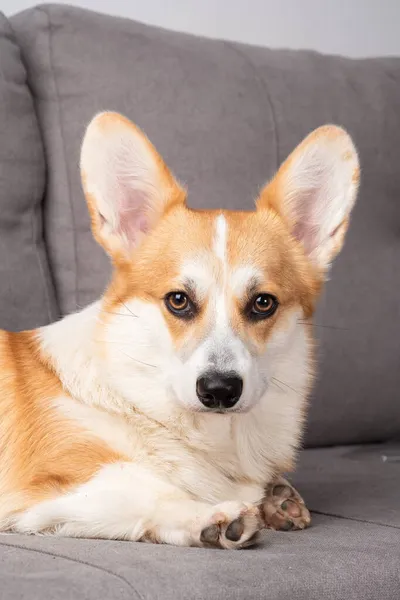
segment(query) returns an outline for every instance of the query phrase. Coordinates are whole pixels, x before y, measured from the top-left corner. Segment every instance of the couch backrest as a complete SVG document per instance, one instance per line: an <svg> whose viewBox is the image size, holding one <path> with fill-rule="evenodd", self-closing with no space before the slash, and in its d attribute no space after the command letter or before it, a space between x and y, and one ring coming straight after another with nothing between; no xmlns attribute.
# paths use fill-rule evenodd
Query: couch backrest
<svg viewBox="0 0 400 600"><path fill-rule="evenodd" d="M43 238L42 215L41 205L45 188L45 162L41 138L33 101L28 87L26 72L15 37L6 18L0 14L0 209L0 327L13 330L35 327L51 322L59 316Z"/></svg>
<svg viewBox="0 0 400 600"><path fill-rule="evenodd" d="M79 149L84 128L96 111L110 109L122 112L141 125L179 177L188 184L191 206L250 208L258 190L297 143L312 129L330 121L347 127L359 148L362 167L362 187L345 250L337 261L316 317L316 332L320 342L320 374L311 405L307 442L313 445L381 440L400 434L400 320L398 295L400 290L400 171L398 164L400 137L400 59L351 60L308 52L278 51L188 36L64 6L51 6L30 10L11 19L28 69L46 150L48 173L45 222L49 256L61 311L67 313L90 302L102 292L110 273L107 259L92 239L78 172Z"/></svg>

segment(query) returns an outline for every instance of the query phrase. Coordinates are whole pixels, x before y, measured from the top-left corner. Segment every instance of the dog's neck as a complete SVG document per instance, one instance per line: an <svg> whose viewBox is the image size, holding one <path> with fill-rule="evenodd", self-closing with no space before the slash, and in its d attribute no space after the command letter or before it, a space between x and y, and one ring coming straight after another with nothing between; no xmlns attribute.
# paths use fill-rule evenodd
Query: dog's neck
<svg viewBox="0 0 400 600"><path fill-rule="evenodd" d="M39 333L42 348L63 385L64 389L75 399L93 406L110 409L117 412L124 412L126 408L122 399L110 389L102 372L98 354L99 342L96 338L100 308L100 302L96 302L81 311L65 317L59 321L40 329Z"/></svg>

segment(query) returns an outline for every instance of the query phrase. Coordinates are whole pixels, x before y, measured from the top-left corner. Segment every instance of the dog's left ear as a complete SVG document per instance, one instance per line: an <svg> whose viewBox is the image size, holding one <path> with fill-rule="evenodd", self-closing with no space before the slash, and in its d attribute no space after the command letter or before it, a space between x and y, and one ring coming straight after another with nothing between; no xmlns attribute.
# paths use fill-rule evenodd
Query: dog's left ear
<svg viewBox="0 0 400 600"><path fill-rule="evenodd" d="M257 202L258 209L273 208L286 221L293 236L301 242L307 255L314 264L323 271L327 270L332 260L341 249L348 226L350 213L355 203L359 180L359 165L357 152L349 135L340 127L328 125L319 128L306 137L283 164L274 179L264 188Z"/></svg>
<svg viewBox="0 0 400 600"><path fill-rule="evenodd" d="M81 151L81 176L91 218L93 235L115 261L129 260L132 251L155 226L165 212L174 204L185 202L185 193L173 176L161 157L143 132L126 118L117 113L106 112L96 115L88 126L83 141Z"/></svg>

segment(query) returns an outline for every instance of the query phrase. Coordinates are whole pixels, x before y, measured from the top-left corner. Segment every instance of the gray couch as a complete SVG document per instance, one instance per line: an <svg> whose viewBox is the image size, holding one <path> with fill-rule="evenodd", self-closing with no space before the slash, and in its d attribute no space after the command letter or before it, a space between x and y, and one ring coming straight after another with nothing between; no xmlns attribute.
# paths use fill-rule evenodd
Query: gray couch
<svg viewBox="0 0 400 600"><path fill-rule="evenodd" d="M352 60L306 52L278 51L193 37L55 4L36 8L10 18L0 17L0 326L11 330L41 326L91 302L104 290L110 270L107 259L92 238L79 178L78 154L85 125L97 110L108 109L120 111L142 126L178 176L188 184L191 206L250 208L260 185L274 172L280 162L311 129L330 121L347 127L359 148L362 167L362 187L345 248L336 264L315 318L319 347L320 376L311 401L304 449L293 479L313 512L313 527L303 532L265 533L258 548L240 551L188 549L143 544L4 535L0 537L0 599L114 599L367 600L400 600L400 58Z"/></svg>

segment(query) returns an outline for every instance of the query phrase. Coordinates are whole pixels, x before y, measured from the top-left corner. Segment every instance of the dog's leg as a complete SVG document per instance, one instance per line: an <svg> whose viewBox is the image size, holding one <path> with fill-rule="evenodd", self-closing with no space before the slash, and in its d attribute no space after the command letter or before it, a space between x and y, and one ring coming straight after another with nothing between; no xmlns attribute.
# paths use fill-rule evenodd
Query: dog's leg
<svg viewBox="0 0 400 600"><path fill-rule="evenodd" d="M290 530L303 529L309 526L311 522L310 514L302 498L292 485L282 477L278 477L271 482L267 487L265 497L262 503L261 507L266 527L277 530L282 530L286 531Z"/></svg>
<svg viewBox="0 0 400 600"><path fill-rule="evenodd" d="M119 463L105 467L90 481L71 492L53 499L43 501L16 517L13 526L14 531L30 533L50 533L62 536L120 539L136 541L146 541L184 546L209 546L227 548L239 548L253 544L257 533L263 526L258 507L234 501L212 505L195 500L189 495L142 467L131 463Z"/></svg>

